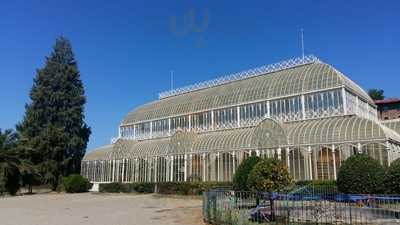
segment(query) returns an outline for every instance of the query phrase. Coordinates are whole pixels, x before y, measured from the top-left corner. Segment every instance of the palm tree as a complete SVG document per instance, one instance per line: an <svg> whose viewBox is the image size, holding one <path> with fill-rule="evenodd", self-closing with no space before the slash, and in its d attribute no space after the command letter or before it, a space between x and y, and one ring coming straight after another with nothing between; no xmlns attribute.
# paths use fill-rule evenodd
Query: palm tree
<svg viewBox="0 0 400 225"><path fill-rule="evenodd" d="M15 150L16 145L18 137L16 133L11 130L6 130L3 132L0 128L0 192L3 192L5 188L9 193L13 195L18 191L19 187L20 169L21 161L18 156Z"/></svg>
<svg viewBox="0 0 400 225"><path fill-rule="evenodd" d="M10 173L18 168L21 162L20 161L17 154L16 155L15 149L17 141L18 138L16 133L9 129L4 131L3 133L1 129L0 130L0 162L1 168L3 168L5 173Z"/></svg>
<svg viewBox="0 0 400 225"><path fill-rule="evenodd" d="M10 194L14 194L18 191L20 184L21 179L23 184L24 185L28 186L28 193L32 194L32 185L36 183L41 179L36 169L28 159L24 159L20 146L18 144L18 134L9 129L3 132L0 128L0 193L1 195L5 188Z"/></svg>
<svg viewBox="0 0 400 225"><path fill-rule="evenodd" d="M2 193L5 189L6 190L12 195L13 195L19 190L20 184L20 168L21 162L15 154L6 152L0 152L0 185L2 190L1 191Z"/></svg>
<svg viewBox="0 0 400 225"><path fill-rule="evenodd" d="M0 128L0 151L3 150L9 150L15 147L18 139L18 134L12 131L14 130L8 129L3 132Z"/></svg>

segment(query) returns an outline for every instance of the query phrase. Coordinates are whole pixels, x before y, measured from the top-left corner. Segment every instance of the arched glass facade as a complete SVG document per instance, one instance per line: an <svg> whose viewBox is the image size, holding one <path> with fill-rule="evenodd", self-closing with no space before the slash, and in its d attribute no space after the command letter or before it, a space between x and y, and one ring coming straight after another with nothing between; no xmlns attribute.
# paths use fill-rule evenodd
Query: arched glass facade
<svg viewBox="0 0 400 225"><path fill-rule="evenodd" d="M128 114L123 120L119 128L119 136L116 142L90 152L82 160L82 174L94 182L140 182L231 181L238 165L250 155L276 158L282 161L288 168L292 177L296 180L328 180L335 179L341 163L351 155L359 153L367 154L376 159L383 165L388 165L400 156L400 138L397 124L382 123L377 119L376 105L360 87L332 67L319 61L311 62L300 62L280 70L276 69L269 73L223 82L216 85L203 86L192 90L188 88L139 107Z"/></svg>

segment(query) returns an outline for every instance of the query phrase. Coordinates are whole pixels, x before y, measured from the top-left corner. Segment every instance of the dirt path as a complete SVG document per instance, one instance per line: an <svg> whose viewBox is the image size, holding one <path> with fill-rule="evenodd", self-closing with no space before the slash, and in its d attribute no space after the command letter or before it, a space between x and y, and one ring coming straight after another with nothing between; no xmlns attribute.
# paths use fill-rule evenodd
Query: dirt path
<svg viewBox="0 0 400 225"><path fill-rule="evenodd" d="M45 194L4 198L0 198L0 220L2 225L73 225L77 224L92 225L203 225L201 214L201 200L188 197L176 197L153 195L102 194L94 194L86 193L84 194Z"/></svg>

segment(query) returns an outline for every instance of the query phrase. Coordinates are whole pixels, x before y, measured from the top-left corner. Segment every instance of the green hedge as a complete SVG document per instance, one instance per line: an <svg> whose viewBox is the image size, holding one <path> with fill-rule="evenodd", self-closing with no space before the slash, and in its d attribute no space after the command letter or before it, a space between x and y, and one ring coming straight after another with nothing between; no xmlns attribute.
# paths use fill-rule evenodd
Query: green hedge
<svg viewBox="0 0 400 225"><path fill-rule="evenodd" d="M205 191L212 189L218 188L231 189L232 187L232 183L230 182L168 182L166 183L161 183L157 184L157 192L161 194L168 194L189 195L200 195Z"/></svg>
<svg viewBox="0 0 400 225"><path fill-rule="evenodd" d="M100 192L115 193L130 193L134 192L141 193L153 193L155 185L152 183L109 183L107 184L100 184L99 189Z"/></svg>
<svg viewBox="0 0 400 225"><path fill-rule="evenodd" d="M205 191L209 189L219 188L223 188L232 189L232 182L166 182L157 184L151 183L116 183L100 184L99 191L109 193L153 193L157 187L157 193L164 194L192 195L200 195Z"/></svg>

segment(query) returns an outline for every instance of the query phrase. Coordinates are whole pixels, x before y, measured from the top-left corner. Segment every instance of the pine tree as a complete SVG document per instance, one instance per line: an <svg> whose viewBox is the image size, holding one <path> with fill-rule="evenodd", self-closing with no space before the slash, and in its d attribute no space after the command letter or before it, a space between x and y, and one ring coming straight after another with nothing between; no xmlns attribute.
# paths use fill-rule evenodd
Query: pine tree
<svg viewBox="0 0 400 225"><path fill-rule="evenodd" d="M38 166L40 172L47 182L51 183L55 188L60 177L79 172L81 160L85 153L87 144L91 131L84 121L84 105L86 102L83 86L70 42L64 37L57 38L52 52L50 56L46 58L45 66L37 71L33 86L30 92L31 102L26 105L26 111L23 120L16 128L20 134L25 156L34 164Z"/></svg>

